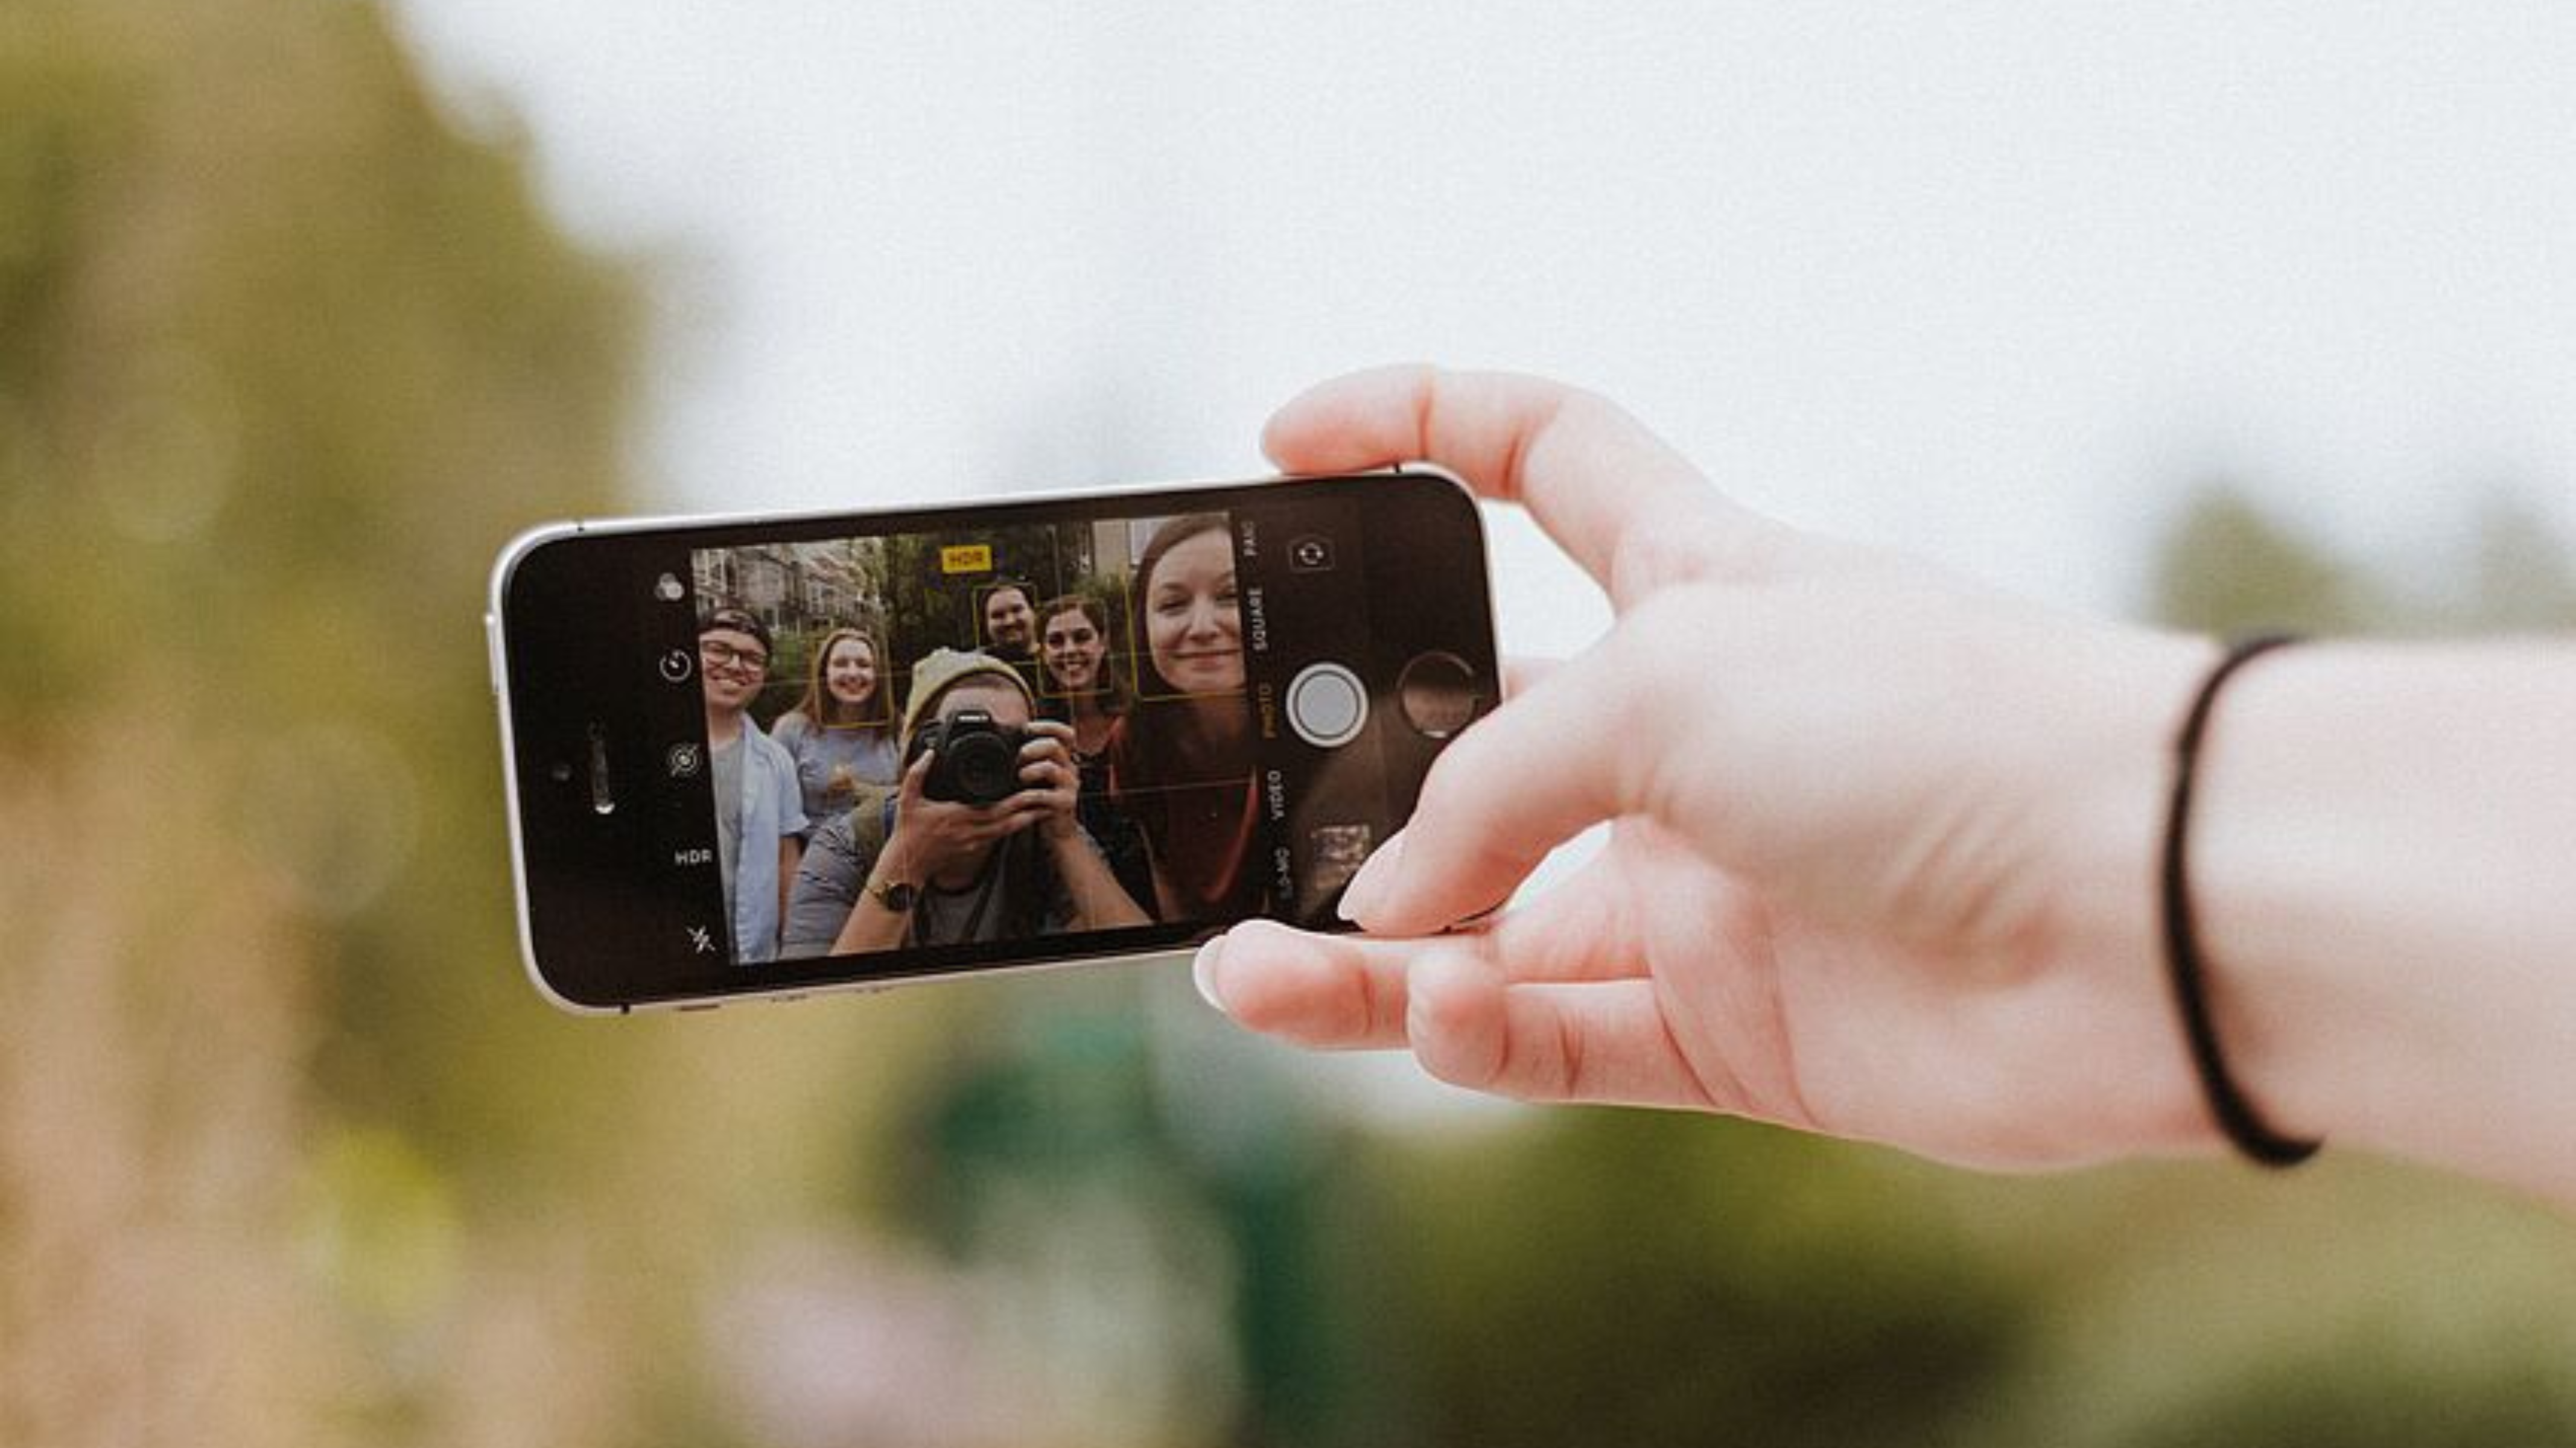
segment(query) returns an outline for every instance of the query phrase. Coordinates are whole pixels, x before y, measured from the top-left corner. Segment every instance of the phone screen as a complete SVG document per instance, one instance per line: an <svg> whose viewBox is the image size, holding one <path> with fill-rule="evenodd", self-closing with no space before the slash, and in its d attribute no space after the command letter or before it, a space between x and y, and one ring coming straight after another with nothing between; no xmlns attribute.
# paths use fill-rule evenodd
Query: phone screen
<svg viewBox="0 0 2576 1448"><path fill-rule="evenodd" d="M542 983L585 1008L689 1000L1171 948L1255 915L1332 929L1337 898L1368 853L1403 821L1437 750L1497 697L1482 535L1464 491L1439 476L1379 475L1001 503L895 514L598 530L542 538L505 565L499 593L528 943Z"/></svg>

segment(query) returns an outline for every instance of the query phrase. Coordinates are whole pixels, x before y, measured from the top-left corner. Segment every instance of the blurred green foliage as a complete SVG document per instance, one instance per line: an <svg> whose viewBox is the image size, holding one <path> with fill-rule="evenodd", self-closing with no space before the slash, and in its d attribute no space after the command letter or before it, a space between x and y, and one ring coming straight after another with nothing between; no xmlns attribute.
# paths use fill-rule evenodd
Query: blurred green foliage
<svg viewBox="0 0 2576 1448"><path fill-rule="evenodd" d="M2157 556L2152 615L2177 627L2221 634L2255 626L2314 632L2350 631L2379 609L2356 569L2271 516L2241 490L2220 481L2203 485Z"/></svg>
<svg viewBox="0 0 2576 1448"><path fill-rule="evenodd" d="M2289 629L2310 633L2419 634L2563 629L2576 621L2576 557L2547 515L2520 492L2501 486L2470 494L2454 536L2421 539L2413 556L2373 568L2266 508L2256 492L2228 479L2209 479L2196 488L2154 552L2147 611L2156 620L2182 628L2227 635L2257 629Z"/></svg>
<svg viewBox="0 0 2576 1448"><path fill-rule="evenodd" d="M1926 1444L1957 1440L1974 1406L2004 1378L2036 1316L2012 1280L1942 1208L1906 1188L1927 1170L1889 1156L1735 1123L1650 1113L1589 1110L1552 1113L1520 1130L1471 1145L1417 1149L1385 1165L1404 1182L1408 1264L1400 1341L1417 1402L1416 1442L1500 1447L1574 1440L1631 1444Z"/></svg>
<svg viewBox="0 0 2576 1448"><path fill-rule="evenodd" d="M120 814L122 797L75 793L39 807L123 830L223 842L193 873L120 879L111 915L20 918L12 1001L36 1008L104 972L132 1020L224 1043L227 1023L189 1018L223 999L212 973L234 974L305 1017L238 1067L275 1078L291 1117L203 1121L149 1095L91 1092L68 1109L105 1151L117 1131L180 1136L173 1160L262 1159L281 1146L306 1183L266 1217L272 1192L142 1184L101 1231L142 1245L152 1224L223 1214L188 1239L290 1245L314 1269L304 1321L380 1366L313 1390L310 1421L271 1423L269 1442L311 1441L345 1422L436 1437L461 1402L459 1381L420 1363L463 1364L512 1311L550 1313L568 1332L622 1298L639 1344L695 1330L694 1322L540 1244L559 1239L652 1240L659 1227L578 1178L601 1167L601 1119L656 1065L643 1038L577 1032L529 1004L513 958L496 750L478 626L485 577L498 544L539 516L603 510L619 495L643 334L631 269L570 243L538 204L516 146L463 135L427 94L378 6L317 0L17 0L0 10L0 755L16 780L79 781L109 758L154 801L150 815ZM0 1230L33 1231L81 1180L78 1163L13 1149L0 1162ZM97 1313L112 1344L122 1296L104 1264L13 1310L0 1334L43 1324L69 1343ZM203 1354L285 1355L284 1343L226 1343L222 1321L172 1318L160 1328L169 1393L183 1394ZM99 1069L152 1080L168 1038L88 1013ZM186 1398L99 1405L107 1439L140 1441L115 1422L187 1423ZM245 908L280 927L256 941L222 932ZM514 1258L529 1269L511 1288L487 1279ZM482 1387L495 1405L526 1401L498 1378Z"/></svg>
<svg viewBox="0 0 2576 1448"><path fill-rule="evenodd" d="M232 791L224 828L319 921L332 1022L320 1067L334 1100L408 1120L453 1168L505 1160L530 1125L511 1088L522 1043L491 1036L516 999L496 925L510 909L488 788L499 772L474 625L495 547L540 513L596 511L616 497L640 335L632 280L566 242L534 202L520 155L455 134L371 4L21 2L0 30L0 340L0 445L9 525L0 531L0 710L23 732L82 723L107 707L151 709L187 732L196 766Z"/></svg>

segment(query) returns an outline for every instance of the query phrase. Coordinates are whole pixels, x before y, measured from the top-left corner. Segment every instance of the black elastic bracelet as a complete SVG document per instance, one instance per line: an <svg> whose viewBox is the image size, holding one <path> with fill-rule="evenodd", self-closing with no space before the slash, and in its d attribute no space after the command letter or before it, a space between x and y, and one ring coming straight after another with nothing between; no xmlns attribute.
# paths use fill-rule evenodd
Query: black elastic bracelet
<svg viewBox="0 0 2576 1448"><path fill-rule="evenodd" d="M2264 634L2235 641L2201 685L2175 745L2176 768L2163 854L2162 913L2169 973L2194 1064L2215 1121L2236 1149L2250 1160L2274 1169L2293 1166L2315 1155L2322 1141L2285 1137L2268 1127L2238 1087L2225 1064L2209 1006L2188 888L2186 846L2197 759L2216 697L2227 679L2244 664L2269 650L2300 641L2295 634Z"/></svg>

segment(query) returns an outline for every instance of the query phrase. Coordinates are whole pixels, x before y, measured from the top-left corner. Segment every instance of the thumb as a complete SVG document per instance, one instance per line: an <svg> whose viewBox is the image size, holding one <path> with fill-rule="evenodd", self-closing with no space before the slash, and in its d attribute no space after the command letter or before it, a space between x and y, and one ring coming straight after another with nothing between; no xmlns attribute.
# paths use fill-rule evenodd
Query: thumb
<svg viewBox="0 0 2576 1448"><path fill-rule="evenodd" d="M1431 934L1490 910L1507 898L1551 851L1583 830L1636 808L1638 747L1568 747L1568 742L1626 737L1617 723L1628 686L1618 660L1616 632L1595 649L1555 669L1468 728L1444 750L1427 775L1411 821L1372 856L1343 896L1342 914L1375 934Z"/></svg>

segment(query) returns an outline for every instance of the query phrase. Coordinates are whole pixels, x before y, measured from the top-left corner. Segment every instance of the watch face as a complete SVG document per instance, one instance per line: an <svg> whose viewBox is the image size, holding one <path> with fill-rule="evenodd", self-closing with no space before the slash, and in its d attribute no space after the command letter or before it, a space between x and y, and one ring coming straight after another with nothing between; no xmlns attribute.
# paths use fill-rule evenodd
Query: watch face
<svg viewBox="0 0 2576 1448"><path fill-rule="evenodd" d="M908 913L916 903L916 889L911 883L897 883L883 888L879 896L881 903L891 912L899 914Z"/></svg>

